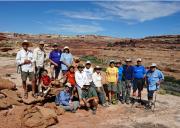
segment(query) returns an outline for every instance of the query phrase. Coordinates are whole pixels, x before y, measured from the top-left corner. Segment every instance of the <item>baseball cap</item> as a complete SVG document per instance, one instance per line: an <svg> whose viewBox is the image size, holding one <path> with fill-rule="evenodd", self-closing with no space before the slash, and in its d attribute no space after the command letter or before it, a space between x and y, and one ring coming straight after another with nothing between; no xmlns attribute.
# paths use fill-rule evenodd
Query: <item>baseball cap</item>
<svg viewBox="0 0 180 128"><path fill-rule="evenodd" d="M64 49L69 49L69 47L67 46L65 46Z"/></svg>
<svg viewBox="0 0 180 128"><path fill-rule="evenodd" d="M91 64L91 61L87 60L89 61L86 61L86 64Z"/></svg>
<svg viewBox="0 0 180 128"><path fill-rule="evenodd" d="M149 66L152 67L156 67L158 65L155 63L153 63Z"/></svg>

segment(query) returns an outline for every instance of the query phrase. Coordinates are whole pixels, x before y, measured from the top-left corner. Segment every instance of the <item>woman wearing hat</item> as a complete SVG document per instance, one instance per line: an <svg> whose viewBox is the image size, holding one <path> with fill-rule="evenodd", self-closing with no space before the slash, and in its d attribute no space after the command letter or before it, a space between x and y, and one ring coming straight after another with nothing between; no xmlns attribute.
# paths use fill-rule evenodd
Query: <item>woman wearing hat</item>
<svg viewBox="0 0 180 128"><path fill-rule="evenodd" d="M107 106L106 101L106 97L104 89L102 83L101 68L100 66L96 66L94 69L95 72L93 73L92 78L94 84L96 88L96 91L98 95L100 104L105 107Z"/></svg>
<svg viewBox="0 0 180 128"><path fill-rule="evenodd" d="M117 89L118 75L118 70L115 66L115 61L113 60L111 60L109 66L106 71L106 77L108 85L107 87L108 91L108 97L110 106L112 104L110 103L116 104L117 96L116 98Z"/></svg>
<svg viewBox="0 0 180 128"><path fill-rule="evenodd" d="M61 56L61 59L60 60L62 64L61 63L61 67L63 75L65 75L68 70L69 66L71 66L73 63L73 58L72 54L71 54L68 46L65 46L63 50L63 52Z"/></svg>

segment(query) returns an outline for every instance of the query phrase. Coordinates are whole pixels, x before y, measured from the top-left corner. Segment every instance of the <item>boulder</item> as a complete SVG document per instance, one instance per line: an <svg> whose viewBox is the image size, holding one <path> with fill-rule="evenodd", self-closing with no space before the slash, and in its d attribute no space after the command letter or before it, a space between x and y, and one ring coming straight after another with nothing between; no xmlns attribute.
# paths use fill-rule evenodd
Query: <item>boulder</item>
<svg viewBox="0 0 180 128"><path fill-rule="evenodd" d="M63 115L65 112L66 111L62 108L58 106L57 107L55 103L47 103L43 105L45 106L43 107L48 108L54 110L58 116L61 115Z"/></svg>
<svg viewBox="0 0 180 128"><path fill-rule="evenodd" d="M1 80L0 85L0 90L5 89L16 89L16 87L15 83L14 83L11 81L7 79L0 78L0 82Z"/></svg>
<svg viewBox="0 0 180 128"><path fill-rule="evenodd" d="M49 126L54 125L58 123L57 114L52 110L48 108L40 107L41 106L36 107L30 106L32 107L29 107L23 110L23 112L21 116L21 120L22 124L21 122L23 128L47 128Z"/></svg>

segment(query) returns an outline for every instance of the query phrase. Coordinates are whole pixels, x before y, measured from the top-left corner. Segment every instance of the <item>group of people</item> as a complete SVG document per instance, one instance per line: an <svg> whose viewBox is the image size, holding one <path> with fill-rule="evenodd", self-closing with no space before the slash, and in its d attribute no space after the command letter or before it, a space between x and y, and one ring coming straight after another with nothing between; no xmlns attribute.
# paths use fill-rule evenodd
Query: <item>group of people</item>
<svg viewBox="0 0 180 128"><path fill-rule="evenodd" d="M32 86L32 95L35 99L39 96L46 96L51 88L51 82L58 79L61 71L64 86L64 90L59 92L55 99L55 103L63 108L68 111L75 112L79 108L91 109L94 115L95 114L99 103L104 107L108 107L112 104L117 104L118 102L130 104L130 100L131 88L133 89L132 97L141 100L141 92L146 84L147 90L148 102L148 106L151 107L153 103L153 96L154 92L158 90L160 86L160 83L164 80L164 76L162 72L157 69L157 65L153 62L147 70L142 64L141 58L137 58L137 65L132 65L132 59L126 59L124 64L121 63L121 61L117 61L111 60L106 70L106 74L102 75L102 67L98 66L93 67L90 61L85 62L85 65L81 63L79 59L74 59L70 51L69 47L64 47L62 51L59 48L57 43L53 44L53 49L49 55L50 68L51 76L48 75L48 72L45 68L46 53L44 49L45 42L41 41L40 40L39 45L34 51L28 50L29 42L25 39L22 44L22 49L17 53L16 60L17 64L21 71L22 84L24 89L24 98L27 99L28 97L28 91L26 83L28 77L31 82ZM101 83L104 78L107 84ZM109 98L106 101L106 95ZM38 86L38 92L36 89Z"/></svg>

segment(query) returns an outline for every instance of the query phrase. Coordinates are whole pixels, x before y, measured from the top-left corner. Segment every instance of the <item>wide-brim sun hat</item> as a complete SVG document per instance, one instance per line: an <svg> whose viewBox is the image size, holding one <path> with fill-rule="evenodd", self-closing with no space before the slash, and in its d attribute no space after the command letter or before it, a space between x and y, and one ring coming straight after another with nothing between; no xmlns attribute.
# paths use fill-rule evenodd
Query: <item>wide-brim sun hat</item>
<svg viewBox="0 0 180 128"><path fill-rule="evenodd" d="M143 60L141 58L137 58L137 62L141 62Z"/></svg>
<svg viewBox="0 0 180 128"><path fill-rule="evenodd" d="M65 84L65 87L70 87L68 88L73 87L70 85L72 84L68 82Z"/></svg>
<svg viewBox="0 0 180 128"><path fill-rule="evenodd" d="M70 49L68 48L70 47L66 46L62 49L66 50L64 49Z"/></svg>
<svg viewBox="0 0 180 128"><path fill-rule="evenodd" d="M84 68L84 65L82 64L78 64L77 68Z"/></svg>
<svg viewBox="0 0 180 128"><path fill-rule="evenodd" d="M124 61L128 62L132 62L133 61L129 58L128 58Z"/></svg>
<svg viewBox="0 0 180 128"><path fill-rule="evenodd" d="M149 66L152 67L157 67L157 64L155 63L153 63Z"/></svg>
<svg viewBox="0 0 180 128"><path fill-rule="evenodd" d="M46 43L44 41L40 41L39 43L40 45L44 45Z"/></svg>
<svg viewBox="0 0 180 128"><path fill-rule="evenodd" d="M28 40L24 40L22 43L22 45L29 45L29 41Z"/></svg>

